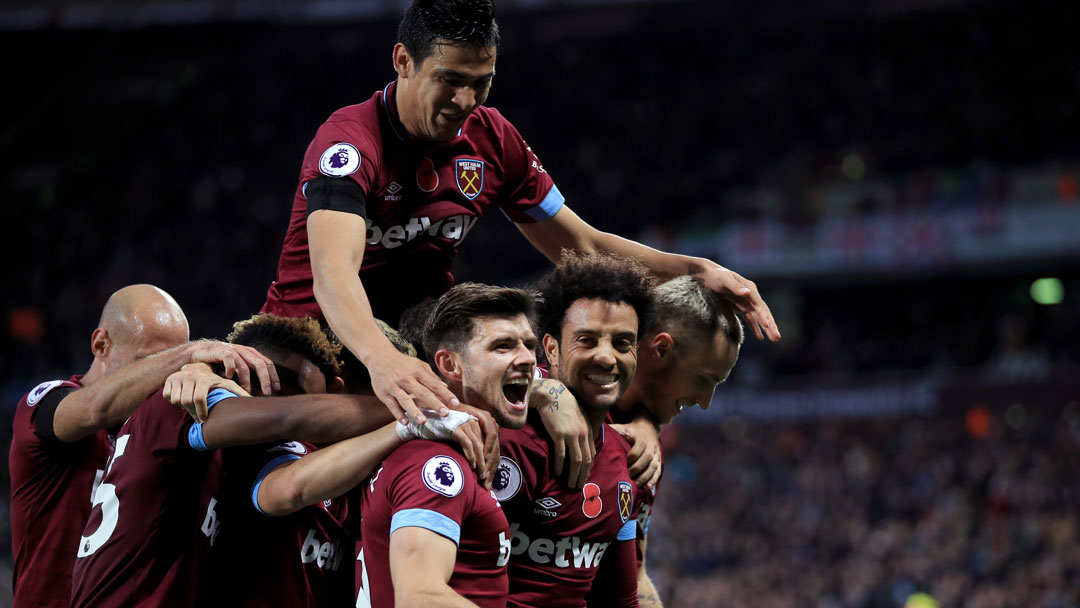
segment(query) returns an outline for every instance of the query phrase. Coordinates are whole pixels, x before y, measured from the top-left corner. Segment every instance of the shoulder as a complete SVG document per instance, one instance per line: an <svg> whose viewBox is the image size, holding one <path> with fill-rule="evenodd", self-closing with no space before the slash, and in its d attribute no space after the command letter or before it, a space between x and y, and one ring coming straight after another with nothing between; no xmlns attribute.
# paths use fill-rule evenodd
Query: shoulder
<svg viewBox="0 0 1080 608"><path fill-rule="evenodd" d="M473 113L466 125L466 135L473 140L489 140L496 149L513 149L513 146L508 147L504 145L508 142L522 140L521 136L517 129L496 109L488 106L480 106Z"/></svg>
<svg viewBox="0 0 1080 608"><path fill-rule="evenodd" d="M379 124L379 107L372 99L362 103L344 107L331 114L323 124L330 125L342 129L370 132L378 130Z"/></svg>
<svg viewBox="0 0 1080 608"><path fill-rule="evenodd" d="M68 392L73 389L79 389L83 387L74 378L67 380L52 380L40 383L24 396L21 402L29 407L33 407L37 405L47 396L58 389L68 389Z"/></svg>
<svg viewBox="0 0 1080 608"><path fill-rule="evenodd" d="M603 423L603 431L605 434L605 442L612 442L613 447L624 453L628 453L632 447L627 439L610 426L608 422Z"/></svg>
<svg viewBox="0 0 1080 608"><path fill-rule="evenodd" d="M378 478L386 480L389 496L395 496L391 500L396 503L412 503L420 496L435 494L445 498L454 498L460 495L469 495L463 490L477 486L477 479L464 456L448 444L424 440L413 440L400 447L384 461L383 469Z"/></svg>
<svg viewBox="0 0 1080 608"><path fill-rule="evenodd" d="M447 443L419 439L415 439L404 444L391 453L384 461L384 469L391 472L397 472L401 474L411 474L421 471L426 474L428 468L448 470L455 473L461 472L454 477L469 478L475 478L475 473L468 467L468 462L463 455Z"/></svg>

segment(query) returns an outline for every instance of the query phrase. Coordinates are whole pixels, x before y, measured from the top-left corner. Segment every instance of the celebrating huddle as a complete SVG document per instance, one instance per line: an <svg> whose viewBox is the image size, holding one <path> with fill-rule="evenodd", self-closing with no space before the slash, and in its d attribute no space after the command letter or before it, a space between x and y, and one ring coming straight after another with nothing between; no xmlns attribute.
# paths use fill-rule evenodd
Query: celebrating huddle
<svg viewBox="0 0 1080 608"><path fill-rule="evenodd" d="M457 398L496 421L500 459L491 459L476 417L459 412L402 426L362 385L351 386L341 378L361 376L316 321L261 314L236 324L228 343L192 342L107 370L120 350L147 354L140 342L158 345L169 330L154 324L170 318L186 339L183 314L167 294L149 286L131 286L113 295L96 335L118 337L108 348L95 350L95 365L84 377L40 385L20 402L12 457L17 589L20 605L70 605L87 606L301 605L633 606L653 593L644 572L645 532L656 485L638 486L627 468L630 445L608 422L642 416L653 424L665 423L686 404L708 405L712 390L732 368L743 335L729 304L687 276L653 288L651 276L637 263L607 255L568 255L541 283L539 307L525 290L468 283L457 285L411 318L407 334L422 336L425 358ZM541 418L573 409L576 401L595 452L586 456L584 482L556 472L553 434ZM67 401L108 384L110 402L125 411L97 421L114 429L74 437L63 422L93 405ZM250 397L243 387L211 373L207 364L245 370L247 388L268 386L273 396ZM154 377L161 383L144 400L124 395L119 380ZM134 338L113 327L112 316L143 329ZM539 346L549 362L547 377L540 381L536 357ZM404 353L413 347L385 329ZM492 488L482 481L494 469Z"/></svg>
<svg viewBox="0 0 1080 608"><path fill-rule="evenodd" d="M687 405L706 406L734 365L744 336L737 310L758 338L780 339L771 315L752 282L710 260L663 252L593 228L570 210L549 173L509 121L484 103L492 84L499 34L491 0L414 0L400 26L392 62L398 77L366 102L337 111L319 129L305 156L276 276L260 314L235 324L227 342L189 341L186 317L171 296L151 285L133 285L113 293L90 340L94 361L85 375L42 383L18 403L11 457L15 606L546 606L661 605L645 569L648 523L662 467L658 430ZM539 292L469 283L452 286L452 258L474 222L495 207L557 266L540 283Z"/></svg>

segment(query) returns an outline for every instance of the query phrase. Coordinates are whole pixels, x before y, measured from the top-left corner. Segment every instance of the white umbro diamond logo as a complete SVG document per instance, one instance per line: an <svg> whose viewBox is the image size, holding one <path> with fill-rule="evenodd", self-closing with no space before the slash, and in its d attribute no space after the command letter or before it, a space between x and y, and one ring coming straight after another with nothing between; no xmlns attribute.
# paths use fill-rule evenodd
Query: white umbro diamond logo
<svg viewBox="0 0 1080 608"><path fill-rule="evenodd" d="M536 504L545 509L550 510L562 506L562 503L551 497L545 497L535 501Z"/></svg>
<svg viewBox="0 0 1080 608"><path fill-rule="evenodd" d="M393 195L398 193L402 188L400 184L396 182L391 182L387 189L387 193Z"/></svg>

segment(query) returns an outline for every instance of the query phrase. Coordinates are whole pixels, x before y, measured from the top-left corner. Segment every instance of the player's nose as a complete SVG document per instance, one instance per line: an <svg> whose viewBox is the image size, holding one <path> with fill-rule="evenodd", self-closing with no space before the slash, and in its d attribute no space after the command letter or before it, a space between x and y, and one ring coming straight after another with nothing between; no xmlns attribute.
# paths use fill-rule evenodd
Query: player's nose
<svg viewBox="0 0 1080 608"><path fill-rule="evenodd" d="M534 350L527 347L523 344L519 344L515 350L514 363L515 366L535 366L536 362L536 358Z"/></svg>
<svg viewBox="0 0 1080 608"><path fill-rule="evenodd" d="M457 88L453 99L454 103L463 110L470 111L476 106L476 93L472 87L465 86Z"/></svg>

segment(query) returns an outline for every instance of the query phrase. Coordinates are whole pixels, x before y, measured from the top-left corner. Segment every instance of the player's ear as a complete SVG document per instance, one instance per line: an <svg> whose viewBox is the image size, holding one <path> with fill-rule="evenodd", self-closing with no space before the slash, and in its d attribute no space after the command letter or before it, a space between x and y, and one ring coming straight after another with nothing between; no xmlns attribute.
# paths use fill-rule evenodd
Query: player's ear
<svg viewBox="0 0 1080 608"><path fill-rule="evenodd" d="M327 383L327 393L339 393L344 392L345 388L345 384L343 378L336 376Z"/></svg>
<svg viewBox="0 0 1080 608"><path fill-rule="evenodd" d="M433 358L437 372L446 380L452 380L460 383L463 376L463 367L457 354L447 349L440 349L435 354Z"/></svg>
<svg viewBox="0 0 1080 608"><path fill-rule="evenodd" d="M399 42L395 44L393 51L393 62L394 68L400 78L407 78L411 75L411 71L413 64L412 59L404 44Z"/></svg>
<svg viewBox="0 0 1080 608"><path fill-rule="evenodd" d="M558 366L559 362L558 352L559 350L559 344L557 339L550 334L545 334L542 340L545 355L548 361L551 366Z"/></svg>
<svg viewBox="0 0 1080 608"><path fill-rule="evenodd" d="M105 329L101 328L97 328L92 334L91 339L91 349L95 358L103 358L107 356L112 347L112 341Z"/></svg>
<svg viewBox="0 0 1080 608"><path fill-rule="evenodd" d="M663 359L673 353L674 347L674 338L670 333L664 332L658 332L649 343L653 349L658 359Z"/></svg>

